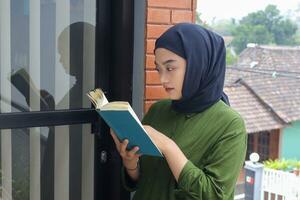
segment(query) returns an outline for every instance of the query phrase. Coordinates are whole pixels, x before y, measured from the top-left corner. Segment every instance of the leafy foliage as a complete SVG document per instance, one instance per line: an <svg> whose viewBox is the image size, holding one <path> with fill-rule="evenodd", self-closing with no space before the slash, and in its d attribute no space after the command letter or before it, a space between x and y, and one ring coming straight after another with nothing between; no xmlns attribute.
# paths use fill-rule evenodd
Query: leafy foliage
<svg viewBox="0 0 300 200"><path fill-rule="evenodd" d="M219 20L210 25L212 30L218 33L223 36L231 36L232 34L232 30L234 30L237 26L236 20L232 18L233 19L227 19Z"/></svg>
<svg viewBox="0 0 300 200"><path fill-rule="evenodd" d="M227 47L226 52L226 66L231 65L235 63L236 63L236 62L238 58L238 56L232 53L229 47L228 49Z"/></svg>
<svg viewBox="0 0 300 200"><path fill-rule="evenodd" d="M280 12L275 5L268 5L265 10L261 10L256 12L250 13L246 16L241 19L239 24L233 31L234 41L233 39L232 44L238 54L246 47L247 43L269 44L288 45L294 45L299 44L299 40L296 36L297 29L297 25L289 19L285 19L280 13Z"/></svg>
<svg viewBox="0 0 300 200"><path fill-rule="evenodd" d="M300 161L296 160L289 160L281 159L283 160L277 159L273 160L269 159L269 160L263 162L264 166L267 168L273 169L277 170L290 171L294 169L300 169Z"/></svg>

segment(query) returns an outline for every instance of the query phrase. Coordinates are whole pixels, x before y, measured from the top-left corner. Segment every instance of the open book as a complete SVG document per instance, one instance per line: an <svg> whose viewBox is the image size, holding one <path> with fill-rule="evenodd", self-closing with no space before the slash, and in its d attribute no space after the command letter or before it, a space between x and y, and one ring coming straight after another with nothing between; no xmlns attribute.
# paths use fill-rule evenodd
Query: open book
<svg viewBox="0 0 300 200"><path fill-rule="evenodd" d="M30 96L35 99L39 99L40 101L41 110L49 109L49 107L50 103L54 104L53 100L51 99L52 97L47 91L37 88L34 82L31 78L27 71L26 72L25 68L21 68L11 72L8 77L8 78L18 91L24 96L26 101L29 106L30 104L29 100Z"/></svg>
<svg viewBox="0 0 300 200"><path fill-rule="evenodd" d="M109 103L102 90L98 88L90 91L87 95L95 107L97 111L107 124L113 129L117 136L120 141L127 139L129 140L128 149L130 149L136 146L140 147L138 153L145 155L149 155L162 157L163 155L154 143L143 127L140 121L132 108L128 102L120 101L111 102Z"/></svg>

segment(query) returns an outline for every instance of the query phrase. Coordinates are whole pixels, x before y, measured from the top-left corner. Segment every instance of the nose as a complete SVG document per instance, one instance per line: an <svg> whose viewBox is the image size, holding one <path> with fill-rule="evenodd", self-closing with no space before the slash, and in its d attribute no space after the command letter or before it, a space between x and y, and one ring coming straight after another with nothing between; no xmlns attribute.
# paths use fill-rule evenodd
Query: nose
<svg viewBox="0 0 300 200"><path fill-rule="evenodd" d="M168 78L166 74L167 73L162 72L161 74L160 72L160 81L162 84L167 83L169 82Z"/></svg>

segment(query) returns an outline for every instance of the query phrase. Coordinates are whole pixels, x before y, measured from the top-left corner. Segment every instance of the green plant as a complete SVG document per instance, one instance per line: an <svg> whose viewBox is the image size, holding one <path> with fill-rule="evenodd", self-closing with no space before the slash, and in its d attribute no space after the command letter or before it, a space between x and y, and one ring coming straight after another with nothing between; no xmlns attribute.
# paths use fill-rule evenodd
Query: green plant
<svg viewBox="0 0 300 200"><path fill-rule="evenodd" d="M276 170L291 171L295 169L300 169L300 161L296 160L292 160L278 159L272 160L270 159L263 162L263 163L266 168L274 169Z"/></svg>
<svg viewBox="0 0 300 200"><path fill-rule="evenodd" d="M294 160L293 159L290 163L293 169L298 169L299 171L300 167L300 161Z"/></svg>

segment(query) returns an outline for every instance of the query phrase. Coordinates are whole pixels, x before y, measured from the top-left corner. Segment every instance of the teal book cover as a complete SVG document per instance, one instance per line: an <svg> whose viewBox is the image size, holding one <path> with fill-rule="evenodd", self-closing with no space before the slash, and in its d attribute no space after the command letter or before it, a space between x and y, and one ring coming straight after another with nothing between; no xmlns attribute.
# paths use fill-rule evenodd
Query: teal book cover
<svg viewBox="0 0 300 200"><path fill-rule="evenodd" d="M137 152L145 155L157 156L162 157L162 154L152 141L146 132L142 127L140 122L127 110L101 110L97 109L97 111L108 125L112 128L118 137L120 141L127 139L129 140L128 149L138 146L141 149Z"/></svg>
<svg viewBox="0 0 300 200"><path fill-rule="evenodd" d="M131 149L135 146L139 147L138 153L145 155L149 155L153 156L164 157L160 151L154 143L146 132L144 128L136 114L128 102L124 101L120 101L108 102L108 101L104 93L101 88L97 88L86 93L88 97L93 104L95 106L96 110L103 119L113 130L117 136L120 141L122 141L127 138L129 142L127 149Z"/></svg>

